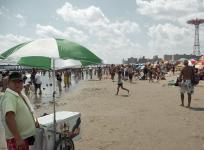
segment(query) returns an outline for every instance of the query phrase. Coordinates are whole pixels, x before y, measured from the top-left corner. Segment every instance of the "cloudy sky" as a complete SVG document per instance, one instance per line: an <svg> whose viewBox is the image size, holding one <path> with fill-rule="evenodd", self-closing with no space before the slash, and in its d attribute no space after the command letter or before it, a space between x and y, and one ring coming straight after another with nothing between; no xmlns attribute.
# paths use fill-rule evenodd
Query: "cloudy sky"
<svg viewBox="0 0 204 150"><path fill-rule="evenodd" d="M25 41L49 37L64 38L81 44L88 48L101 58L107 63L121 63L122 59L124 58L145 56L151 58L155 55L159 55L161 58L165 54L172 54L176 53L181 54L191 54L193 50L194 32L194 26L186 23L187 19L204 18L204 0L0 0L0 52ZM200 37L201 53L204 54L204 24L200 26Z"/></svg>

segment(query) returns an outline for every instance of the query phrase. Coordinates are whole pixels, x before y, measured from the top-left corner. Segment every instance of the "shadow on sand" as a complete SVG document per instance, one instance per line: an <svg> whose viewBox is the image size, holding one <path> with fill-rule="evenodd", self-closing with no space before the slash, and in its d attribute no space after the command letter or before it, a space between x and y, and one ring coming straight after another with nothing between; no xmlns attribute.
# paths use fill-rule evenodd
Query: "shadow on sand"
<svg viewBox="0 0 204 150"><path fill-rule="evenodd" d="M100 81L102 80L96 79L88 79L88 81Z"/></svg>
<svg viewBox="0 0 204 150"><path fill-rule="evenodd" d="M204 111L204 108L200 107L191 107L191 110L198 111Z"/></svg>
<svg viewBox="0 0 204 150"><path fill-rule="evenodd" d="M129 97L129 95L121 95L119 96L125 97Z"/></svg>

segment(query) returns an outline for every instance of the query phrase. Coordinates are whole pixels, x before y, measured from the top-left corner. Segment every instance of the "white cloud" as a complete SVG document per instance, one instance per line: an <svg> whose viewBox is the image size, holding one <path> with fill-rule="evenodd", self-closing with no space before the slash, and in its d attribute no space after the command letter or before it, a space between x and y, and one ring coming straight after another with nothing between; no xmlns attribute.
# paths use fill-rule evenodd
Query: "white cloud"
<svg viewBox="0 0 204 150"><path fill-rule="evenodd" d="M153 15L157 14L169 15L173 14L174 16L177 12L178 14L176 15L185 15L185 13L194 12L198 12L198 11L202 5L201 6L202 1L196 0L187 0L189 1L183 0L154 0L150 1L140 0L136 0L136 3L138 7L138 10L141 14L148 15L152 14Z"/></svg>
<svg viewBox="0 0 204 150"><path fill-rule="evenodd" d="M0 35L0 53L18 44L29 41L32 39L28 37L15 35L11 34L6 34L8 35Z"/></svg>
<svg viewBox="0 0 204 150"><path fill-rule="evenodd" d="M183 53L190 54L193 52L194 32L195 27L192 25L188 25L186 22L191 19L199 18L203 18L204 14L204 9L203 0L187 0L189 1L183 0L153 0L149 1L143 0L136 0L137 8L138 12L143 15L151 17L155 19L155 25L149 25L151 26L148 31L147 34L150 40L148 43L149 55L150 56L157 54L161 56L165 54ZM200 35L201 51L203 46L202 45L204 37L202 30L200 30ZM161 19L165 23L161 24ZM175 24L172 23L179 23L179 26ZM202 28L203 25L201 25L201 29Z"/></svg>
<svg viewBox="0 0 204 150"><path fill-rule="evenodd" d="M19 21L19 26L21 27L25 27L26 26L26 22L24 17L20 14L18 14L15 16Z"/></svg>
<svg viewBox="0 0 204 150"><path fill-rule="evenodd" d="M147 15L152 17L156 19L163 19L175 21L183 22L182 20L187 17L188 18L192 17L193 18L204 16L204 9L203 0L153 0L149 1L141 0L136 0L137 7L139 12L143 15Z"/></svg>
<svg viewBox="0 0 204 150"><path fill-rule="evenodd" d="M0 9L0 17L5 18L9 20L14 20L18 22L19 27L25 27L27 24L25 18L25 17L20 14L15 14L5 7L3 6L1 6Z"/></svg>
<svg viewBox="0 0 204 150"><path fill-rule="evenodd" d="M94 50L95 54L102 58L104 61L110 64L112 63L116 63L120 64L122 63L122 59L125 58L125 59L131 57L138 57L142 55L142 50L143 50L141 46L130 41L123 41L122 37L121 39L117 39L107 40L101 41L87 46L91 48L90 49ZM118 41L119 40L121 41Z"/></svg>
<svg viewBox="0 0 204 150"><path fill-rule="evenodd" d="M41 37L65 37L66 35L62 32L49 25L44 26L39 24L37 24L36 27L36 34L40 36Z"/></svg>
<svg viewBox="0 0 204 150"><path fill-rule="evenodd" d="M87 35L83 32L72 27L67 28L63 31L58 30L53 27L49 25L45 26L39 24L37 25L36 26L36 34L41 37L54 37L70 39L72 41L76 41L90 49L97 55L102 58L107 60L108 62L115 63L113 62L121 63L123 57L124 58L131 57L134 53L137 54L136 50L140 49L138 45L133 43L129 39L122 35L118 36L119 35L113 34L116 32L110 32L106 31L106 32L102 31L98 31L92 30L94 32L90 33L87 33ZM91 36L91 43L88 39L88 36Z"/></svg>
<svg viewBox="0 0 204 150"><path fill-rule="evenodd" d="M66 31L61 31L49 25L43 26L39 24L37 24L36 27L36 34L41 37L50 37L63 38L70 39L72 41L78 41L76 42L86 41L87 37L82 31L75 29L77 28L69 27L64 30Z"/></svg>
<svg viewBox="0 0 204 150"><path fill-rule="evenodd" d="M117 30L123 33L132 33L139 32L140 30L139 25L137 23L129 21L124 21L122 22L115 22L110 24L110 28L113 29Z"/></svg>
<svg viewBox="0 0 204 150"><path fill-rule="evenodd" d="M7 7L1 6L0 9L0 16L5 17L8 19L10 19L9 13L11 12L6 8Z"/></svg>
<svg viewBox="0 0 204 150"><path fill-rule="evenodd" d="M73 21L79 24L101 24L109 22L109 21L105 16L101 10L97 7L93 6L91 6L86 9L78 9L77 7L73 7L71 3L66 2L64 6L56 11L58 15L59 15L66 21Z"/></svg>
<svg viewBox="0 0 204 150"><path fill-rule="evenodd" d="M72 23L82 28L79 28L84 31L89 38L90 39L83 43L87 47L93 50L97 55L111 63L121 63L123 57L124 58L135 56L141 54L142 47L137 43L135 41L131 41L129 37L130 33L132 35L140 32L140 28L138 24L134 22L128 20L118 21L111 21L103 12L100 8L95 6L91 6L87 8L81 9L73 6L67 2L60 8L56 10L57 14L61 17L68 23Z"/></svg>
<svg viewBox="0 0 204 150"><path fill-rule="evenodd" d="M182 54L186 53L187 54L192 54L193 50L194 30L194 28L188 27L179 27L172 24L167 23L165 24L160 24L150 27L148 31L148 36L149 36L151 40L149 42L149 50L151 50L151 56L156 54L160 54L160 56L163 56L165 54L176 54L174 53ZM199 39L204 39L204 35L202 33ZM200 40L200 43L203 43L204 41L202 40Z"/></svg>
<svg viewBox="0 0 204 150"><path fill-rule="evenodd" d="M73 7L70 3L66 2L61 8L56 11L58 15L64 19L64 21L68 22L72 22L78 25L80 25L84 28L88 28L90 31L92 27L93 28L103 30L105 30L109 32L110 30L114 30L115 32L127 33L132 33L140 31L139 25L135 22L133 22L126 20L121 22L117 21L115 22L111 22L104 14L100 8L94 6L90 6L90 7L84 9L80 9L76 7Z"/></svg>

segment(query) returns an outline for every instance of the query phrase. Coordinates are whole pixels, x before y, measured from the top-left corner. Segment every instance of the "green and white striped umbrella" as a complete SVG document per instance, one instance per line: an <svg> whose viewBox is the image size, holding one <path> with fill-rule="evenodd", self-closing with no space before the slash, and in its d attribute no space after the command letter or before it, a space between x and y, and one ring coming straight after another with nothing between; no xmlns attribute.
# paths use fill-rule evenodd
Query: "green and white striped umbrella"
<svg viewBox="0 0 204 150"><path fill-rule="evenodd" d="M0 59L4 59L4 57L0 55Z"/></svg>
<svg viewBox="0 0 204 150"><path fill-rule="evenodd" d="M17 63L20 65L25 66L29 66L42 69L51 70L54 68L53 65L52 59L47 57L39 56L30 56L26 57L21 57L18 61ZM82 66L86 66L86 64L78 60L69 59L65 60L60 59L56 59L55 62L55 70L57 70L65 68L80 68ZM37 63L32 63L35 62Z"/></svg>
<svg viewBox="0 0 204 150"><path fill-rule="evenodd" d="M11 57L20 59L18 62L19 64L28 66L37 67L41 65L48 69L53 69L52 60L53 59L69 59L80 60L82 64L82 65L91 64L98 64L102 62L102 60L89 50L86 48L76 43L63 39L45 38L47 39L40 39L28 42L23 43L13 47L1 54L0 57L5 58Z"/></svg>
<svg viewBox="0 0 204 150"><path fill-rule="evenodd" d="M53 104L54 112L54 116L53 120L54 128L54 133L55 133L56 129L56 118L55 111L56 113L55 104L55 77L54 79L55 62L59 59L65 59L63 60L70 59L78 60L83 64L97 64L102 62L102 60L86 48L76 43L63 39L58 39L49 38L45 39L40 39L20 44L6 51L0 55L0 57L5 59L9 57L17 58L21 59L17 62L20 64L33 67L45 68L49 69L53 69L53 96L54 106ZM54 134L54 144L56 141L56 135Z"/></svg>

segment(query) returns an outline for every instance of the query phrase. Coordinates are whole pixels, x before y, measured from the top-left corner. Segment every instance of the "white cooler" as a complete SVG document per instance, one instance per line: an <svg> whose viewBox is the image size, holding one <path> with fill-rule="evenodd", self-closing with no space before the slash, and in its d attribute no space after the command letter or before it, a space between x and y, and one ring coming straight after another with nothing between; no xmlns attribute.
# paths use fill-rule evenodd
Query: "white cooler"
<svg viewBox="0 0 204 150"><path fill-rule="evenodd" d="M80 120L81 114L78 112L60 111L61 112L56 112L56 131L65 134L74 140L78 140L81 138L80 133L80 128L81 118ZM52 114L51 114L41 117L38 118L39 123L41 128L44 128L45 131L46 147L47 150L51 150L54 148L54 144L53 142L54 138L53 127L53 119L54 115ZM58 134L57 133L56 136L56 142L59 138ZM53 131L48 131L51 130Z"/></svg>

